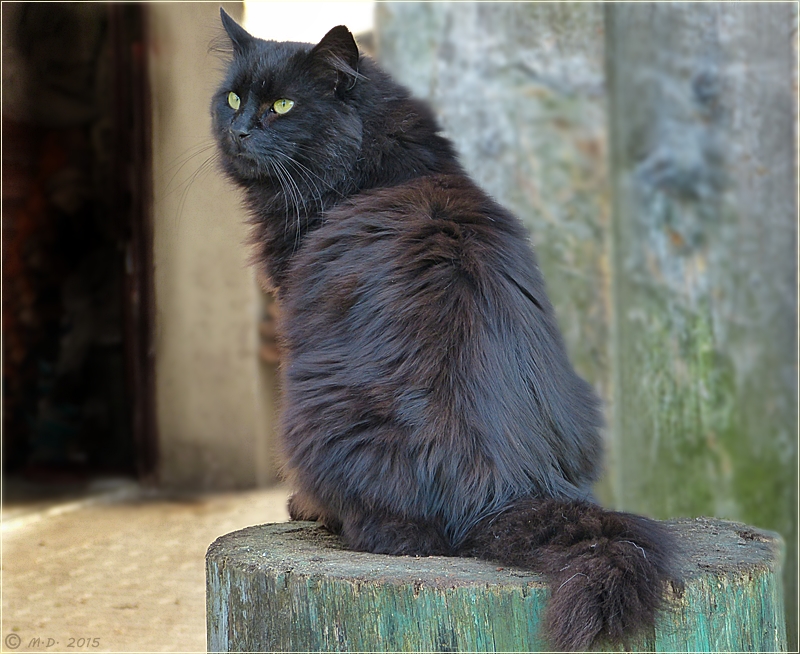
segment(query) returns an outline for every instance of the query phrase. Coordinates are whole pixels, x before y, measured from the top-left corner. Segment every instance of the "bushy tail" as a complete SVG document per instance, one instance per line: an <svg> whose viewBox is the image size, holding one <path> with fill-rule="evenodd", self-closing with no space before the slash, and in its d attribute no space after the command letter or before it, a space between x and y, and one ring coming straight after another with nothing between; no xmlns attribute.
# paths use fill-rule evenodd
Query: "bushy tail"
<svg viewBox="0 0 800 654"><path fill-rule="evenodd" d="M584 651L604 642L618 646L631 636L653 626L656 612L662 605L667 581L674 580L672 561L675 550L670 532L660 523L640 516L606 510L592 503L546 499L521 501L480 523L472 532L458 554L492 560L507 565L527 568L545 575L551 587L551 596L545 617L546 636L551 646L559 651Z"/></svg>

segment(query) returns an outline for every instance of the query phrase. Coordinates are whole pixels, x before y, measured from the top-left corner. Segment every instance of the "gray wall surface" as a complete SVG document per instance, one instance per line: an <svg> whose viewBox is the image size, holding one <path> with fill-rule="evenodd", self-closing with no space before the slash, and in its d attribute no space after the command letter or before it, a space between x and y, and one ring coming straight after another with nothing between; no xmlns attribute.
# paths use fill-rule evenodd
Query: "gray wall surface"
<svg viewBox="0 0 800 654"><path fill-rule="evenodd" d="M797 526L797 186L792 37L795 16L790 4L710 4L607 5L611 149L615 205L613 227L615 309L613 354L615 378L615 442L619 465L614 478L621 506L662 516L707 514L744 521L781 532L788 546L784 574L788 616L796 616ZM791 623L788 642L796 642L796 624Z"/></svg>

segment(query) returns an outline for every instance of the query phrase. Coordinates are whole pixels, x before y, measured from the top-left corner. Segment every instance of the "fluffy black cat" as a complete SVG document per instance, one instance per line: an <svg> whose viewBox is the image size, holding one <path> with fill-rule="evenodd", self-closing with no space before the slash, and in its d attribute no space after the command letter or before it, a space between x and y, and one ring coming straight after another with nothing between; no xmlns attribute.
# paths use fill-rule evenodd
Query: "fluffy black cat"
<svg viewBox="0 0 800 654"><path fill-rule="evenodd" d="M544 628L553 648L580 651L605 641L614 644L652 625L670 573L670 535L660 524L638 516L604 510L590 499L601 458L601 413L593 389L572 370L524 228L518 220L475 186L460 166L451 143L441 136L432 112L361 54L346 27L335 27L316 46L254 39L222 10L222 21L234 49L225 81L212 100L213 127L225 173L243 189L255 227L259 261L275 286L282 308L284 410L281 429L287 477L295 489L289 508L293 519L319 519L353 549L387 554L475 556L544 573L552 589Z"/></svg>

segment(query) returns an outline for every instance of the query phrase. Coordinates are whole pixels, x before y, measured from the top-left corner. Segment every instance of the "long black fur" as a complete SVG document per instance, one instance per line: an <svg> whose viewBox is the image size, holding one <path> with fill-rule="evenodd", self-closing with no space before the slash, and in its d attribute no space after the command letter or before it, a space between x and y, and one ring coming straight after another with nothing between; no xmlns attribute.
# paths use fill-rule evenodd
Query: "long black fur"
<svg viewBox="0 0 800 654"><path fill-rule="evenodd" d="M523 225L470 181L429 110L359 52L347 28L336 27L316 46L255 40L222 11L234 53L228 74L212 102L213 125L225 173L243 189L254 224L258 261L275 286L282 306L284 410L281 423L286 475L296 490L289 507L294 519L317 519L339 533L351 549L390 554L475 556L542 572L553 588L545 623L550 644L557 649L582 650L604 641L615 643L652 625L670 574L670 535L656 521L603 509L592 502L590 487L599 474L601 413L593 389L572 370ZM294 109L282 116L269 109L279 97L294 100ZM242 99L237 112L226 101L231 90Z"/></svg>

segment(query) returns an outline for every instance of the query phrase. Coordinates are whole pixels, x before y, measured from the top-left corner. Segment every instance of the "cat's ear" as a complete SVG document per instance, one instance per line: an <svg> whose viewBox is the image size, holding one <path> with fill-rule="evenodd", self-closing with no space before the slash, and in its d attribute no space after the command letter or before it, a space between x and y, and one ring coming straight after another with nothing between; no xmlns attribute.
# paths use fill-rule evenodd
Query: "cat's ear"
<svg viewBox="0 0 800 654"><path fill-rule="evenodd" d="M331 29L311 51L310 58L314 62L337 72L337 79L335 89L338 93L350 89L361 76L358 72L359 51L353 36L347 27L341 25ZM345 77L348 81L347 86L343 88L341 82Z"/></svg>
<svg viewBox="0 0 800 654"><path fill-rule="evenodd" d="M221 21L230 39L236 54L241 54L248 49L254 38L243 28L220 6L220 13Z"/></svg>
<svg viewBox="0 0 800 654"><path fill-rule="evenodd" d="M331 29L313 49L311 53L312 57L319 57L331 60L337 59L349 66L353 70L357 69L359 54L358 48L353 36L347 27L341 25Z"/></svg>

